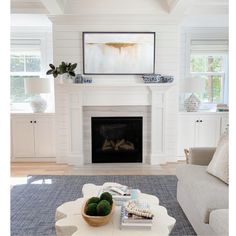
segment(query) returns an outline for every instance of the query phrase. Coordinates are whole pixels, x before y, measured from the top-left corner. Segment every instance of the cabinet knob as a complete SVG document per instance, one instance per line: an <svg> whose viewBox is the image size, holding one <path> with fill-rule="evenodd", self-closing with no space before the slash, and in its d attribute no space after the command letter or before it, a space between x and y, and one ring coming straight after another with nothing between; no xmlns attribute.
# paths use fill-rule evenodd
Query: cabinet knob
<svg viewBox="0 0 236 236"><path fill-rule="evenodd" d="M32 123L32 121L29 122Z"/></svg>
<svg viewBox="0 0 236 236"><path fill-rule="evenodd" d="M199 122L199 120L195 121L198 122Z"/></svg>
<svg viewBox="0 0 236 236"><path fill-rule="evenodd" d="M36 123L36 121L33 122Z"/></svg>
<svg viewBox="0 0 236 236"><path fill-rule="evenodd" d="M200 122L203 122L201 119Z"/></svg>

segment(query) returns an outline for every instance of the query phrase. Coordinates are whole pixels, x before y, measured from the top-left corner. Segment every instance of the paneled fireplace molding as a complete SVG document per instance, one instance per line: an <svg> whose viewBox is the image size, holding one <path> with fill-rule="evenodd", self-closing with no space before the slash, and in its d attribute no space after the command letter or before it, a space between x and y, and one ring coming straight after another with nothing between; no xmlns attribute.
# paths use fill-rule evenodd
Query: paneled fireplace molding
<svg viewBox="0 0 236 236"><path fill-rule="evenodd" d="M173 87L173 84L149 84L127 85L100 85L92 84L88 85L82 84L56 84L55 94L56 114L56 155L58 163L66 163L78 166L84 165L85 161L84 153L83 134L83 107L88 106L151 106L151 139L149 164L162 164L166 162L165 132L166 128L166 94L169 88Z"/></svg>

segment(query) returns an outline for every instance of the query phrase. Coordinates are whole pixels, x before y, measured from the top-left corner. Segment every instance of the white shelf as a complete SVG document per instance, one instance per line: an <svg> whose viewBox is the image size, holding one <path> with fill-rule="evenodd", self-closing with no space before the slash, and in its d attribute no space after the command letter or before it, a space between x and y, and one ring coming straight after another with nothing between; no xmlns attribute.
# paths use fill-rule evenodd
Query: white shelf
<svg viewBox="0 0 236 236"><path fill-rule="evenodd" d="M56 85L62 86L79 87L83 88L90 87L155 87L170 87L174 85L175 85L174 81L173 83L116 83L108 84L110 83L105 84L93 83L80 84L74 83L56 83Z"/></svg>
<svg viewBox="0 0 236 236"><path fill-rule="evenodd" d="M185 111L179 111L178 114L181 115L209 115L224 114L229 114L229 112L222 112L209 110L205 110L205 111L189 112Z"/></svg>
<svg viewBox="0 0 236 236"><path fill-rule="evenodd" d="M22 111L16 112L12 111L11 114L11 116L19 116L17 115L21 116L19 115L26 116L39 116L37 117L42 116L53 116L56 114L52 112L36 113L35 113L28 111Z"/></svg>

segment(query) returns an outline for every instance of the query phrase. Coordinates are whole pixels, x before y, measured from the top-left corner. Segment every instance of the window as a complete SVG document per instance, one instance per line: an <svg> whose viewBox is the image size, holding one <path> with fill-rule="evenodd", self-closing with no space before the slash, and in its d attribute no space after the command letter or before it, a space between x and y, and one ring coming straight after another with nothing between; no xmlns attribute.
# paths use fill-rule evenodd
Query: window
<svg viewBox="0 0 236 236"><path fill-rule="evenodd" d="M224 55L199 55L193 54L191 55L190 66L190 72L193 77L195 76L204 78L205 80L205 90L203 94L199 94L200 97L202 102L216 103L220 103L223 102L224 98L224 88L226 73L225 68L226 60L226 56Z"/></svg>
<svg viewBox="0 0 236 236"><path fill-rule="evenodd" d="M35 78L40 77L41 71L41 58L40 51L38 50L31 51L23 49L16 51L12 50L11 55L11 62L10 64L11 68L10 72L11 78L11 102L14 103L24 103L28 101L29 101L30 96L26 94L25 95L24 84L24 79L27 78Z"/></svg>
<svg viewBox="0 0 236 236"><path fill-rule="evenodd" d="M31 96L25 93L24 83L24 79L28 78L32 79L46 76L46 72L45 72L50 61L52 61L52 51L46 47L46 45L51 47L45 35L44 34L40 35L33 35L31 39L25 39L21 36L16 35L16 39L11 39L11 45L10 68L11 106L11 111L25 111L31 112L32 110L30 104ZM53 112L54 110L54 97L53 80L51 80L51 92L48 94L42 94L43 98L47 100L48 106L48 111Z"/></svg>
<svg viewBox="0 0 236 236"><path fill-rule="evenodd" d="M228 42L225 40L214 40L191 40L190 70L191 77L200 77L205 79L205 91L198 95L203 103L227 103L228 99L227 100L228 94L228 63L227 54L228 48L227 50Z"/></svg>

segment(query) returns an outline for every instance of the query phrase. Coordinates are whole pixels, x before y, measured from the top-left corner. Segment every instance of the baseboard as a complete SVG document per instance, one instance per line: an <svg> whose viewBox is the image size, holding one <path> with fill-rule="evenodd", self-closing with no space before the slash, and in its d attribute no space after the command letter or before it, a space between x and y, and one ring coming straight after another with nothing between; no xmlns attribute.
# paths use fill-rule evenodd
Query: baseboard
<svg viewBox="0 0 236 236"><path fill-rule="evenodd" d="M42 157L44 158L17 158L11 159L11 161L12 163L17 162L56 162L56 158L54 157L44 157L46 158Z"/></svg>

